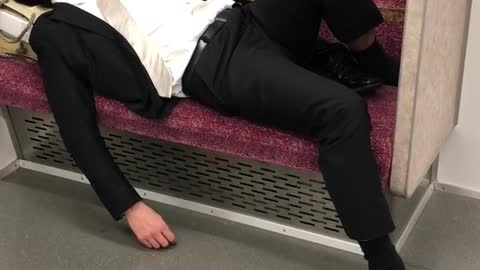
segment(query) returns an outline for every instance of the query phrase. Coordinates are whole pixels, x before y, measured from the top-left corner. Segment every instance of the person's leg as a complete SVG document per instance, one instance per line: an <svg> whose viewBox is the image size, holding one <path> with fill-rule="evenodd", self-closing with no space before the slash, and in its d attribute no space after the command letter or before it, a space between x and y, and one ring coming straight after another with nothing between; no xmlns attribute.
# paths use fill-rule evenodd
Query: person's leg
<svg viewBox="0 0 480 270"><path fill-rule="evenodd" d="M208 45L199 60L194 72L196 80L184 81L184 91L191 97L207 106L263 123L300 132L312 136L319 144L320 155L319 161L326 183L346 232L352 238L360 241L386 237L394 228L390 212L382 191L375 160L370 143L370 124L366 106L363 100L349 88L311 72L298 65L298 46L289 42L289 38L279 42L264 26L268 25L275 31L274 17L269 25L258 18L259 13L256 7L263 7L262 11L267 12L270 8L274 14L287 14L275 10L275 5L259 5L262 1L270 3L277 1L259 0L257 5L248 5L242 12L234 12L224 27ZM307 37L302 45L307 49L311 38ZM288 3L278 0L281 7L286 8ZM280 38L284 37L280 29L277 34ZM302 18L298 17L298 21L302 22ZM400 266L394 269L404 269Z"/></svg>
<svg viewBox="0 0 480 270"><path fill-rule="evenodd" d="M319 143L319 164L329 192L348 236L358 241L377 239L364 250L377 252L377 247L390 248L388 256L383 254L379 255L385 263L378 267L371 264L372 258L367 256L372 270L382 269L403 270L403 262L387 240L383 241L394 228L388 205L382 191L376 163L370 141L370 122L365 101L350 89L306 70L295 64L279 50L262 48L263 46L253 48L247 44L240 43L239 47L231 60L230 68L227 74L229 98L226 103L234 113L245 118L279 127L297 131L312 137ZM247 30L246 35L256 38L255 33L251 33ZM248 65L249 69L244 68Z"/></svg>
<svg viewBox="0 0 480 270"><path fill-rule="evenodd" d="M356 58L364 70L380 76L389 84L397 85L399 73L399 60L387 56L381 46L376 40L376 27L383 22L383 17L380 11L376 5L372 0L321 0L321 7L323 18L336 37L341 41L347 44L355 53ZM386 233L360 238L356 240L364 240L360 244L369 262L371 269L382 269L386 266L392 265L396 269L402 269L402 262Z"/></svg>
<svg viewBox="0 0 480 270"><path fill-rule="evenodd" d="M382 190L375 160L370 142L370 122L365 101L358 95L346 87L301 68L279 52L272 50L255 49L245 50L239 48L232 58L228 76L228 90L231 99L226 103L236 115L278 127L297 131L312 137L319 143L319 163L328 188L347 233L352 238L358 240L372 239L393 231L394 227ZM247 63L250 68L245 70Z"/></svg>
<svg viewBox="0 0 480 270"><path fill-rule="evenodd" d="M323 18L332 32L340 41L350 45L361 45L363 39L364 40L368 41L372 36L375 37L375 28L384 22L383 16L373 0L318 0L321 4Z"/></svg>
<svg viewBox="0 0 480 270"><path fill-rule="evenodd" d="M357 38L347 44L353 51L357 51L357 52L366 50L367 49L375 42L376 38L376 29L374 28Z"/></svg>
<svg viewBox="0 0 480 270"><path fill-rule="evenodd" d="M332 31L339 40L347 44L353 50L360 65L365 71L380 76L389 84L398 85L400 65L399 60L386 55L382 47L376 40L376 27L383 22L383 16L375 3L371 0L299 0L295 1L285 0L259 0L248 5L255 18L269 37L287 49L293 59L298 63L304 63L311 55L318 34L321 21L325 20Z"/></svg>
<svg viewBox="0 0 480 270"><path fill-rule="evenodd" d="M382 14L372 0L300 0L296 1L284 0L258 0L248 6L252 13L269 37L288 49L290 52L299 53L313 45L318 36L321 22L325 20L335 35L343 42L347 43L352 49L361 50L368 48L373 42L375 38L375 33L374 29L383 22Z"/></svg>
<svg viewBox="0 0 480 270"><path fill-rule="evenodd" d="M320 75L334 80L358 92L365 92L375 90L383 84L383 79L378 76L362 71L352 54L342 43L330 44L325 40L318 37L320 24L322 19L319 1L307 1L259 0L255 4L251 4L250 9L254 15L256 20L270 37L287 49L291 53L291 57L304 67Z"/></svg>
<svg viewBox="0 0 480 270"><path fill-rule="evenodd" d="M244 17L237 23L237 17L230 18L225 30L219 33L220 37L207 46L194 73L200 77L198 85L184 82L185 92L198 101L217 110L221 107L226 111L253 120L300 132L311 136L319 142L320 155L319 162L342 221L349 236L358 240L368 240L391 232L394 227L382 190L375 161L370 143L370 122L364 101L349 88L311 72L294 63L284 46L278 46L256 17L255 7L267 7L252 4L247 6ZM236 24L241 25L241 37L232 38L237 30ZM214 70L217 62L226 61L222 70ZM270 3L270 0L259 0L258 3ZM353 169L345 170L343 166L348 166ZM231 52L224 49L234 47ZM231 34L222 33L228 30ZM351 179L362 179L355 182ZM222 79L218 81L218 73ZM230 42L236 44L231 47Z"/></svg>
<svg viewBox="0 0 480 270"><path fill-rule="evenodd" d="M320 0L258 0L247 6L255 19L262 28L265 33L273 40L288 50L292 57L299 62L303 62L310 56L318 36L320 25L322 21L322 5Z"/></svg>
<svg viewBox="0 0 480 270"><path fill-rule="evenodd" d="M387 84L398 85L400 65L400 60L387 56L383 48L376 39L376 27L384 22L382 15L376 4L371 0L321 0L322 6L323 16L327 24L337 38L348 45L355 53L356 57L360 64L366 71L382 76Z"/></svg>

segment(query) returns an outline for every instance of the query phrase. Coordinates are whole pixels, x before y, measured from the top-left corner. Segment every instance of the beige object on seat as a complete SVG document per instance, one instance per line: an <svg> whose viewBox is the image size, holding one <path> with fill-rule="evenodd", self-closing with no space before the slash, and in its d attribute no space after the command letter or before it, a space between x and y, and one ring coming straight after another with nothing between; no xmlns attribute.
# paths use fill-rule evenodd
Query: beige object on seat
<svg viewBox="0 0 480 270"><path fill-rule="evenodd" d="M36 59L37 57L33 51L28 43L22 41L23 36L25 35L35 22L38 17L44 13L49 11L50 9L45 7L39 6L34 6L32 7L24 5L12 0L0 0L0 8L8 10L25 18L27 25L23 31L17 36L10 36L0 29L0 53L5 54L11 54L18 55L30 58Z"/></svg>

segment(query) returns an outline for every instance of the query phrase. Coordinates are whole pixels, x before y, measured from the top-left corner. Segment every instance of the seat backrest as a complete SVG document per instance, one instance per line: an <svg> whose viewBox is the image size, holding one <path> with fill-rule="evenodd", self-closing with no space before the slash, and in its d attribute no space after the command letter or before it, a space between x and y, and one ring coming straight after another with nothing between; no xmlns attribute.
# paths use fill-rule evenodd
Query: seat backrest
<svg viewBox="0 0 480 270"><path fill-rule="evenodd" d="M402 52L401 74L398 97L398 105L391 182L391 191L397 195L409 197L413 194L438 155L440 150L457 121L464 59L471 0L409 0L407 4L404 37Z"/></svg>

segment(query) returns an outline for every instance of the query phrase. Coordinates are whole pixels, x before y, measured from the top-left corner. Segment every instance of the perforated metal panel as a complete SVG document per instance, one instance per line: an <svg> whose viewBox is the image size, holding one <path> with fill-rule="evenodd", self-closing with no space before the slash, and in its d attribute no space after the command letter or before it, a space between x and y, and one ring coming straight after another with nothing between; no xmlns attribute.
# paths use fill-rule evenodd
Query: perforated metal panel
<svg viewBox="0 0 480 270"><path fill-rule="evenodd" d="M173 196L222 208L325 234L331 235L337 238L347 239L332 202L320 175L290 169L195 148L151 139L116 131L103 129L102 134L111 153L122 171L134 186ZM30 161L74 171L79 171L73 159L64 146L53 118L46 114L37 114L15 109L10 109L16 131L25 159Z"/></svg>

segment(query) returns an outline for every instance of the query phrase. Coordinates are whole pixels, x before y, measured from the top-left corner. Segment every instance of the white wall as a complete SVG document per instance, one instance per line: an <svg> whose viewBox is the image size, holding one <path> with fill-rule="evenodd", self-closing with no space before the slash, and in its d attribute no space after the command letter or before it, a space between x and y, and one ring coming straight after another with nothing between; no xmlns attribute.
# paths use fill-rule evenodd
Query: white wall
<svg viewBox="0 0 480 270"><path fill-rule="evenodd" d="M440 182L469 189L473 191L480 192L480 0L473 0L473 2L465 67L462 97L461 102L459 125L453 133L440 157L438 180Z"/></svg>
<svg viewBox="0 0 480 270"><path fill-rule="evenodd" d="M0 110L0 170L2 169L16 159L16 156L6 124L2 114Z"/></svg>

